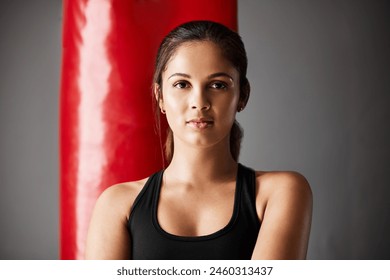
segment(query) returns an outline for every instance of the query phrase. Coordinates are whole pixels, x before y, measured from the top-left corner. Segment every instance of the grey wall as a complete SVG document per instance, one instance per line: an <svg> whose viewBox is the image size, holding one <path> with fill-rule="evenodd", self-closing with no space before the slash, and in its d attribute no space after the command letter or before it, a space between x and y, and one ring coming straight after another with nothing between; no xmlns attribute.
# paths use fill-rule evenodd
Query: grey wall
<svg viewBox="0 0 390 280"><path fill-rule="evenodd" d="M241 156L242 161L260 169L270 170L277 169L297 170L306 176L312 186L314 197L314 208L312 228L308 257L314 259L367 259L390 258L390 188L388 176L390 172L390 25L390 1L314 1L310 0L284 1L257 1L241 0L239 7L239 27L249 55L249 78L252 84L252 93L249 106L239 117L245 129L244 148Z"/></svg>
<svg viewBox="0 0 390 280"><path fill-rule="evenodd" d="M239 0L239 29L247 48L249 59L249 76L252 86L251 99L246 109L238 115L245 132L241 161L257 169L270 170L296 170L304 174L311 184L314 195L314 208L312 230L308 257L312 259L390 259L390 193L387 177L390 172L390 134L388 122L390 118L390 83L388 77L390 70L390 6L387 1L352 0L328 1ZM0 9L0 259L54 259L58 258L58 103L61 43L61 0L13 1L1 1Z"/></svg>
<svg viewBox="0 0 390 280"><path fill-rule="evenodd" d="M62 5L60 0L55 1L36 0L32 1L11 0L0 2L0 195L0 259L58 259L58 214L58 125L58 103L60 54Z"/></svg>

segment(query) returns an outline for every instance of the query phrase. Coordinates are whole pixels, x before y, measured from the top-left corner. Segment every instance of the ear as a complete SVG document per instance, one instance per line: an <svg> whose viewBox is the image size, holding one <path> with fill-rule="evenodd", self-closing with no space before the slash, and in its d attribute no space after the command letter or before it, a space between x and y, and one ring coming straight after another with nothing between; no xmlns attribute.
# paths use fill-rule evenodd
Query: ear
<svg viewBox="0 0 390 280"><path fill-rule="evenodd" d="M248 80L246 78L246 80L240 90L240 94L237 111L242 111L245 107L249 99L250 93L250 85Z"/></svg>
<svg viewBox="0 0 390 280"><path fill-rule="evenodd" d="M154 83L153 86L153 93L157 102L159 101L160 97L160 91L161 93L160 86L156 83Z"/></svg>
<svg viewBox="0 0 390 280"><path fill-rule="evenodd" d="M154 83L153 87L153 91L156 101L158 104L161 110L162 108L163 110L163 98L161 88L159 84L155 83Z"/></svg>

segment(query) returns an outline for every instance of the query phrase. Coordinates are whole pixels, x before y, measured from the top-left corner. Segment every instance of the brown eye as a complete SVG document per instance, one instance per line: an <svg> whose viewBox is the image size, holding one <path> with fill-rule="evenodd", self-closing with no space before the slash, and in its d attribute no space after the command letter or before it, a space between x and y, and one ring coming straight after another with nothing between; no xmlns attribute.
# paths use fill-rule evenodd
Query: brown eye
<svg viewBox="0 0 390 280"><path fill-rule="evenodd" d="M227 87L227 85L225 83L221 82L215 82L213 83L212 83L210 87L214 89L226 89Z"/></svg>
<svg viewBox="0 0 390 280"><path fill-rule="evenodd" d="M180 82L176 82L173 86L176 88L182 89L187 87L189 86L187 82L183 81L178 81Z"/></svg>

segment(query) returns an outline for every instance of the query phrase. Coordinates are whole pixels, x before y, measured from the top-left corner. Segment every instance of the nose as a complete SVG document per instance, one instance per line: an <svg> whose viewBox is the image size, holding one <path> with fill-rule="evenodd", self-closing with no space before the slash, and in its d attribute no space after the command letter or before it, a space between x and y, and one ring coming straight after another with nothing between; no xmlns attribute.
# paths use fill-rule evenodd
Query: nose
<svg viewBox="0 0 390 280"><path fill-rule="evenodd" d="M204 110L209 110L211 106L210 102L208 98L206 90L204 90L201 88L196 89L194 88L191 101L191 109Z"/></svg>

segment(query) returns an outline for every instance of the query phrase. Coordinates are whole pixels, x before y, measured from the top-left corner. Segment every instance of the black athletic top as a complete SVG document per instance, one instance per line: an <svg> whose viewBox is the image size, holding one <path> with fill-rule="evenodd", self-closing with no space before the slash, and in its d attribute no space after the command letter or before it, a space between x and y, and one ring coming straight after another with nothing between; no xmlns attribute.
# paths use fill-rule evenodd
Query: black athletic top
<svg viewBox="0 0 390 280"><path fill-rule="evenodd" d="M183 236L177 236L164 231L160 226L157 219L157 208L163 172L163 170L152 175L148 180L135 201L133 205L127 226L131 236L131 259L183 259L187 260L194 259L215 259L219 260L230 259L250 259L255 245L260 227L260 222L257 215L255 203L255 188L256 184L254 171L238 163L238 165L234 203L234 209L229 223L223 228L209 235L189 237Z"/></svg>

